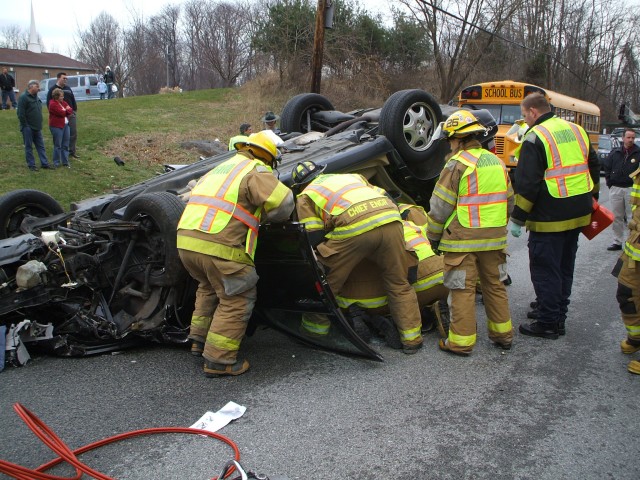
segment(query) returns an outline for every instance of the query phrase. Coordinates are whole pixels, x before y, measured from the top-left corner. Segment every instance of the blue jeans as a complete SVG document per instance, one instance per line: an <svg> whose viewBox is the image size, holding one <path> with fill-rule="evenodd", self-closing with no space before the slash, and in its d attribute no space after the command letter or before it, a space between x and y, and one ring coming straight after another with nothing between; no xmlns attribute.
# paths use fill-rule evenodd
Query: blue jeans
<svg viewBox="0 0 640 480"><path fill-rule="evenodd" d="M8 109L7 102L7 97L10 101L13 109L17 109L17 104L15 96L15 92L12 90L7 91L3 90L2 91L1 97L2 99L2 109Z"/></svg>
<svg viewBox="0 0 640 480"><path fill-rule="evenodd" d="M53 139L54 144L53 155L53 164L57 167L61 164L67 166L69 163L69 143L70 131L69 126L67 123L64 128L50 127L50 129Z"/></svg>
<svg viewBox="0 0 640 480"><path fill-rule="evenodd" d="M114 83L107 83L107 91L108 99L110 99L114 97L115 95L112 90L113 84Z"/></svg>
<svg viewBox="0 0 640 480"><path fill-rule="evenodd" d="M560 232L530 232L528 242L531 278L536 295L540 317L538 322L553 326L566 319L572 288L576 255L578 247L578 239L581 228Z"/></svg>
<svg viewBox="0 0 640 480"><path fill-rule="evenodd" d="M46 154L43 136L41 130L32 130L29 126L21 127L25 149L26 160L28 167L35 167L35 159L33 153L33 145L35 145L40 162L43 167L48 166L48 160Z"/></svg>

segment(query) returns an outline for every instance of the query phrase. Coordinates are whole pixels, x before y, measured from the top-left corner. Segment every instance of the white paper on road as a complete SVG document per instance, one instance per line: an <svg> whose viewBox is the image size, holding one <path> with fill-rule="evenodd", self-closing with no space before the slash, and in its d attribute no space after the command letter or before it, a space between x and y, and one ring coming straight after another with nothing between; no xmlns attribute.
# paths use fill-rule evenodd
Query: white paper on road
<svg viewBox="0 0 640 480"><path fill-rule="evenodd" d="M216 432L225 426L233 420L241 417L246 412L246 407L231 401L229 402L217 412L208 411L197 421L189 428L191 428L204 430L212 432Z"/></svg>

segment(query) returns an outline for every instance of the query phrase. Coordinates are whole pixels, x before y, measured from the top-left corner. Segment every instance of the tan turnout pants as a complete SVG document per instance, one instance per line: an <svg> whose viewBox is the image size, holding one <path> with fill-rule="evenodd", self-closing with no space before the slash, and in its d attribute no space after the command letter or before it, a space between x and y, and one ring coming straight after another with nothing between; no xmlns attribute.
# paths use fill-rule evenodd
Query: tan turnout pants
<svg viewBox="0 0 640 480"><path fill-rule="evenodd" d="M477 280L481 282L488 329L488 337L495 342L505 344L511 343L513 336L513 329L510 316L507 294L505 286L500 280L502 271L506 269L506 254L502 251L488 251L480 252L444 253L444 285L450 289L450 311L451 315L448 342L451 351L471 352L476 342L476 310L475 299Z"/></svg>
<svg viewBox="0 0 640 480"><path fill-rule="evenodd" d="M253 266L221 259L200 253L179 249L179 254L183 264L192 277L198 282L195 307L192 317L189 338L206 343L203 355L207 360L222 364L232 364L236 362L238 352L257 298L257 283L258 277Z"/></svg>
<svg viewBox="0 0 640 480"><path fill-rule="evenodd" d="M380 270L380 278L388 298L389 309L404 345L417 345L422 343L420 313L415 291L408 281L408 267L417 265L417 256L414 264L410 266L406 250L402 222L392 222L365 233L342 240L327 240L318 246L319 261L326 267L327 281L334 294L338 296L352 271L365 257L377 264Z"/></svg>
<svg viewBox="0 0 640 480"><path fill-rule="evenodd" d="M640 342L640 263L633 261L623 252L620 258L622 264L618 276L618 288L616 293L616 297L620 308L621 314L627 333L629 339L636 342Z"/></svg>

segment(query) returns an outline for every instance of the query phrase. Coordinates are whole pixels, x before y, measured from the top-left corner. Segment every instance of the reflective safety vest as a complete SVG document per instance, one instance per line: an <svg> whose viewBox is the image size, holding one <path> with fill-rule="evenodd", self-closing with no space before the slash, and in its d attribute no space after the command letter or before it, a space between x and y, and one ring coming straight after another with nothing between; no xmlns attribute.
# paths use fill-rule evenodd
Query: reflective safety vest
<svg viewBox="0 0 640 480"><path fill-rule="evenodd" d="M248 140L248 136L244 135L237 135L233 137L232 137L229 142L228 148L230 151L235 150L235 144L238 143L242 143L247 141Z"/></svg>
<svg viewBox="0 0 640 480"><path fill-rule="evenodd" d="M571 197L589 192L593 189L593 185L588 166L589 144L588 136L582 127L556 117L551 118L529 129L543 142L547 159L547 168L545 172L545 182L551 196L555 198Z"/></svg>
<svg viewBox="0 0 640 480"><path fill-rule="evenodd" d="M508 221L508 174L505 166L495 155L481 148L459 151L450 161L456 160L468 167L460 179L456 208L445 224L445 229L456 216L463 227L470 228L485 228L506 226Z"/></svg>
<svg viewBox="0 0 640 480"><path fill-rule="evenodd" d="M248 227L245 247L245 251L253 260L257 244L257 240L261 207L257 207L254 212L247 211L237 203L241 181L250 172L258 166L271 172L270 167L257 160L250 160L241 155L237 155L217 166L200 180L191 192L191 196L178 225L178 229L195 230L207 233L214 234L221 232L233 217Z"/></svg>
<svg viewBox="0 0 640 480"><path fill-rule="evenodd" d="M330 216L337 216L345 212L356 204L371 200L384 199L386 204L386 198L384 194L368 184L359 174L327 174L320 175L304 189L301 195L307 195L320 210L322 219L325 223ZM328 238L337 239L349 238L372 230L377 227L396 221L401 221L400 213L395 209L388 209L379 211L356 222L345 226L338 227L324 235ZM303 223L308 219L299 219Z"/></svg>

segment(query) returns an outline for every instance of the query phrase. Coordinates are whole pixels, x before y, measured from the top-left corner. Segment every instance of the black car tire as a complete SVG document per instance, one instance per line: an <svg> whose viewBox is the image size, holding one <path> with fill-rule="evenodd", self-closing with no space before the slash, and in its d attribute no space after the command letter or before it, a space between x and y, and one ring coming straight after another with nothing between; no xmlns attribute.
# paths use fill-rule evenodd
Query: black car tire
<svg viewBox="0 0 640 480"><path fill-rule="evenodd" d="M157 251L164 251L164 256L162 262L163 266L160 274L156 272L152 274L152 285L173 286L184 280L187 274L178 255L176 234L177 226L185 206L179 198L169 192L155 192L142 194L134 198L126 208L123 219L129 221L140 221L146 228L147 235L143 238L139 239L134 247L132 263L144 264L149 256L157 255Z"/></svg>
<svg viewBox="0 0 640 480"><path fill-rule="evenodd" d="M390 140L396 150L407 163L425 162L428 160L433 163L435 172L432 177L438 176L444 162L433 162L433 157L439 149L439 145L435 144L427 148L434 131L442 120L442 112L436 100L427 92L419 89L410 89L396 92L389 97L383 106L380 114L379 129L380 133ZM425 176L425 172L421 172L421 176Z"/></svg>
<svg viewBox="0 0 640 480"><path fill-rule="evenodd" d="M281 115L280 126L281 132L297 132L306 133L315 129L313 127L309 128L309 116L318 111L334 110L334 107L328 99L322 95L313 93L304 93L292 97L285 105Z"/></svg>
<svg viewBox="0 0 640 480"><path fill-rule="evenodd" d="M41 218L60 214L64 212L61 206L53 197L46 193L37 190L25 189L20 189L8 193L0 197L0 240L21 234L20 227L23 219L28 215Z"/></svg>

